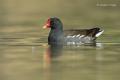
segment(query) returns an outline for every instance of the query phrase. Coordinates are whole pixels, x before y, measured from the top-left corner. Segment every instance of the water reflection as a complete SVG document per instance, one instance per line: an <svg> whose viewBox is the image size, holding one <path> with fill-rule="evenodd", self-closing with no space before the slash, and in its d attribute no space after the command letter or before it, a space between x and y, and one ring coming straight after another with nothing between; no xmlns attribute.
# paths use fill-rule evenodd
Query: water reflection
<svg viewBox="0 0 120 80"><path fill-rule="evenodd" d="M52 45L48 46L48 47L45 52L44 54L44 58L45 66L47 66L51 64L52 62L53 60L54 62L54 59L60 56L61 56L63 48L63 45Z"/></svg>
<svg viewBox="0 0 120 80"><path fill-rule="evenodd" d="M53 45L47 46L47 48L44 47L46 46L0 46L0 50L1 56L0 61L1 59L1 68L0 68L2 72L1 74L5 80L7 76L10 79L8 80L15 80L18 78L26 78L26 80L32 80L37 78L37 80L54 80L61 79L68 80L72 80L75 78L83 80L111 80L116 77L116 80L119 76L119 72L120 64L119 65L120 59L119 55L120 56L119 52L120 52L119 45L113 44L115 43L109 44L103 43L104 47L103 45L104 48L93 46L86 46L82 45L78 47L79 46L71 46ZM98 43L95 44L98 46Z"/></svg>
<svg viewBox="0 0 120 80"><path fill-rule="evenodd" d="M63 46L64 45L50 45L47 50L47 51L51 58L60 56L62 52Z"/></svg>
<svg viewBox="0 0 120 80"><path fill-rule="evenodd" d="M55 58L56 59L62 55L63 47L70 47L70 46L56 45L49 45L46 49L44 55L44 59L45 63L50 65L54 60L55 62ZM92 48L93 47L97 49L103 49L103 47L102 43L95 43L97 42L89 44L81 45L72 45L71 49L72 48L79 47L77 48L87 47L85 48L91 47ZM48 65L47 64L47 66L48 66Z"/></svg>
<svg viewBox="0 0 120 80"><path fill-rule="evenodd" d="M56 68L60 66L57 66L61 64L60 63L58 60L55 59L58 58L62 55L63 45L50 45L50 47L49 45L45 51L44 56L44 71L45 69L44 74L44 80L53 80L52 74L53 76L54 73L54 69L56 72Z"/></svg>
<svg viewBox="0 0 120 80"><path fill-rule="evenodd" d="M88 62L83 63L84 61L81 63L82 59L81 61L81 56L83 56L82 60L83 58L85 61L89 59L90 58L90 60L87 62L91 61L91 59L90 57L85 55L88 53L85 54L83 52L82 54L83 48L86 49L86 52L88 48L98 49L98 50L103 47L102 44L103 43L93 43L95 44L84 45L78 46L72 45L74 46L70 46L56 45L51 45L46 48L44 55L44 79L47 80L56 80L55 78L59 79L58 78L58 73L60 77L61 76L63 75L61 74L64 74L68 71L65 71L66 67L67 69L71 69L72 66L75 66L72 68L75 68L79 70L80 70L82 69L78 67L83 66L89 66L89 64L85 64ZM72 57L72 55L64 52L68 51L66 52L72 51L72 49L76 50L73 56L76 56L75 61L76 61L75 63L73 58L71 58L65 65L64 63L67 58L65 60L65 57L70 57L68 58ZM96 76L101 74L96 72L96 71L92 70L87 72L92 72L92 71L96 73ZM99 53L100 54L96 55L96 58L102 57L97 55L101 54ZM97 69L98 64L96 64L92 66L95 66L96 65L96 69L95 70ZM83 67L83 69L86 68L88 67ZM64 56L67 54L68 54L68 56ZM68 65L71 65L71 67L69 66L68 68ZM83 75L81 71L80 73ZM74 76L76 75L71 75ZM89 53L91 52L87 52ZM74 72L73 70L72 72ZM65 54L62 54L63 53ZM77 57L78 56L80 57ZM94 59L94 56L93 57ZM77 59L78 58L80 59ZM72 62L69 62L70 61ZM82 64L84 65L81 65Z"/></svg>

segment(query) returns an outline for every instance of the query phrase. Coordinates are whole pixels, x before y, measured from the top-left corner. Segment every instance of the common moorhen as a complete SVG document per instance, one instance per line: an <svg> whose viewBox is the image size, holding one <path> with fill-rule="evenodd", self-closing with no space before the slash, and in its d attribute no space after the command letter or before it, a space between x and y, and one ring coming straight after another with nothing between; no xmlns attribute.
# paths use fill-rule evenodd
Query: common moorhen
<svg viewBox="0 0 120 80"><path fill-rule="evenodd" d="M48 42L49 45L56 44L54 45L59 44L63 44L61 45L66 44L68 45L69 44L81 44L92 43L96 41L96 38L100 36L104 31L105 30L102 30L98 27L97 27L90 29L75 29L67 30L63 30L63 25L60 19L56 17L52 17L54 18L49 18L46 23L43 27L44 28L51 28L50 33L49 31Z"/></svg>

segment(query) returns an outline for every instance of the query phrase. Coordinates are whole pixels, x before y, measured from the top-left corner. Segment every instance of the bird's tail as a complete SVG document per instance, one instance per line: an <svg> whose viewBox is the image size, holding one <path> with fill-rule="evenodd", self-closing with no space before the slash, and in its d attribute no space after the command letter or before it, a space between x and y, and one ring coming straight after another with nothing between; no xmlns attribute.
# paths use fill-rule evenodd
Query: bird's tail
<svg viewBox="0 0 120 80"><path fill-rule="evenodd" d="M100 30L95 36L95 37L99 37L104 31L105 30Z"/></svg>

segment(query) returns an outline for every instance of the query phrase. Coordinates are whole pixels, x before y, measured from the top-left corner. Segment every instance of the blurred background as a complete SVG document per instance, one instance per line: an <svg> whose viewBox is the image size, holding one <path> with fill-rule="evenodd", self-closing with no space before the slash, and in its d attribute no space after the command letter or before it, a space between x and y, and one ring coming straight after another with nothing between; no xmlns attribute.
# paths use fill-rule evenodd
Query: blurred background
<svg viewBox="0 0 120 80"><path fill-rule="evenodd" d="M54 16L59 17L62 21L64 25L64 28L90 28L97 25L102 26L103 29L105 29L105 33L111 35L112 35L115 33L119 32L120 18L120 1L118 0L79 0L51 0L53 1L47 0L0 0L0 32L5 32L10 30L13 31L13 32L18 30L18 28L26 30L29 29L24 27L25 26L35 26L31 28L38 30L38 28L41 29L47 19ZM114 36L119 37L118 35L114 35ZM15 25L16 27L17 25L17 29L16 29ZM40 27L35 27L38 26ZM14 26L15 28L13 28Z"/></svg>
<svg viewBox="0 0 120 80"><path fill-rule="evenodd" d="M116 80L120 79L120 42L120 0L0 0L0 80L74 80L72 79L81 80ZM64 29L72 29L91 28L97 25L101 27L101 28L105 30L103 34L97 39L98 46L64 46L63 49L58 49L58 54L54 52L58 56L54 58L54 54L50 53L47 44L47 39L49 30L43 30L42 27L45 23L48 17L59 17L62 21L64 25Z"/></svg>
<svg viewBox="0 0 120 80"><path fill-rule="evenodd" d="M120 5L120 1L118 0L82 0L51 0L53 1L47 0L11 0L0 0L0 25L7 25L5 26L12 25L31 25L36 24L37 19L38 20L41 20L41 22L44 22L43 20L47 19L48 17L55 16L59 17L63 20L64 24L75 25L97 25L120 25ZM39 24L42 25L41 23Z"/></svg>

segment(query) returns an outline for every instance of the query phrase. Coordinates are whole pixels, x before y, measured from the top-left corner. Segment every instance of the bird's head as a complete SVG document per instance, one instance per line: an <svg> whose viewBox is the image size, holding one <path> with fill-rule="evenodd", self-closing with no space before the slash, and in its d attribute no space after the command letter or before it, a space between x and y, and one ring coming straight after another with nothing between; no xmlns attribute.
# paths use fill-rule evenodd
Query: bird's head
<svg viewBox="0 0 120 80"><path fill-rule="evenodd" d="M60 19L56 17L51 17L53 18L48 18L48 19L44 26L43 27L44 29L48 28L55 29L63 29L63 25Z"/></svg>

